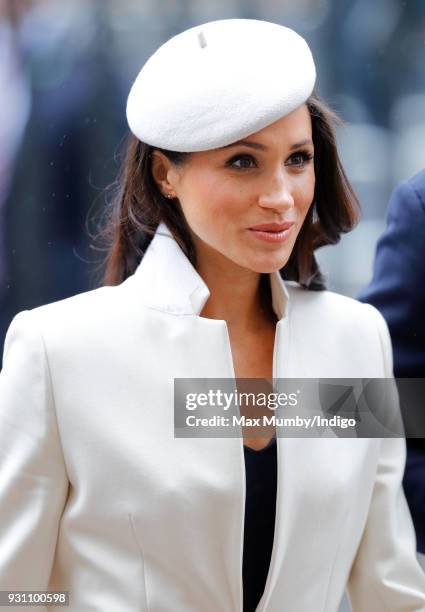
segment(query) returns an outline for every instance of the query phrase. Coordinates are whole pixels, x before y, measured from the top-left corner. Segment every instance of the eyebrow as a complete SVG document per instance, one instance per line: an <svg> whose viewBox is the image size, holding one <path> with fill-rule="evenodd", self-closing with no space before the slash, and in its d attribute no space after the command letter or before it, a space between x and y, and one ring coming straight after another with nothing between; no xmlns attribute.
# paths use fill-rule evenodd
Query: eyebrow
<svg viewBox="0 0 425 612"><path fill-rule="evenodd" d="M240 140L225 146L222 148L225 149L239 145L244 145L251 148L259 150L267 150L268 148L267 146L259 142L243 140ZM302 146L309 145L313 145L312 139L305 139L291 145L290 150L293 150Z"/></svg>

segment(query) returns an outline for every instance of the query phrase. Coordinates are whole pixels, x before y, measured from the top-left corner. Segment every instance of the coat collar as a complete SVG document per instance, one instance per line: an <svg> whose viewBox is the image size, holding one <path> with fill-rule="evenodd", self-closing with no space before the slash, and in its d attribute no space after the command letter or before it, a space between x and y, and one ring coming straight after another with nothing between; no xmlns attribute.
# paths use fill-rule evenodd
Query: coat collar
<svg viewBox="0 0 425 612"><path fill-rule="evenodd" d="M209 289L174 238L165 223L161 222L158 227L155 234L135 272L135 277L143 288L142 294L144 303L150 307L178 315L199 315L210 295ZM289 298L288 290L279 272L270 273L272 297L272 306L279 320L285 317Z"/></svg>

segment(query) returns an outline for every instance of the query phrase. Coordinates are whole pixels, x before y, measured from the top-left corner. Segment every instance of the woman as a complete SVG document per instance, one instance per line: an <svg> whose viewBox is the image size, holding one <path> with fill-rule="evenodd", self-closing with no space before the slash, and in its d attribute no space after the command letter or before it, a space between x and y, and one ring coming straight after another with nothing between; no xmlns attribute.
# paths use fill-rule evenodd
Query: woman
<svg viewBox="0 0 425 612"><path fill-rule="evenodd" d="M316 74L307 43L292 31L275 24L253 20L221 20L192 28L169 40L146 62L130 93L126 114L134 136L130 143L119 202L111 221L113 236L103 288L17 315L8 330L0 387L2 460L0 474L0 589L69 590L71 610L207 612L259 611L336 612L347 584L355 612L425 610L425 578L416 560L412 525L400 484L406 449L402 438L382 439L246 437L194 437L187 426L183 436L174 434L174 381L208 379L314 377L392 377L391 345L384 321L374 308L324 290L312 250L322 244L336 242L356 221L356 202L339 161L327 109L311 95ZM256 508L255 487L259 487L265 506ZM267 512L265 525L257 512Z"/></svg>

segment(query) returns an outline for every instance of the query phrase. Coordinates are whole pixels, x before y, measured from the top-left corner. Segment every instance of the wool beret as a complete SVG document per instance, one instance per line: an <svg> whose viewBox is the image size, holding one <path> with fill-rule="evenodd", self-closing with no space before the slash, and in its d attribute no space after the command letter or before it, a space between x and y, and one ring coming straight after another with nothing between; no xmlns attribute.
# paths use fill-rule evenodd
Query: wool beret
<svg viewBox="0 0 425 612"><path fill-rule="evenodd" d="M127 99L127 119L131 131L142 141L156 147L182 152L192 152L218 148L234 142L266 127L294 110L306 101L312 92L316 76L315 67L311 52L305 40L290 28L271 22L253 19L224 19L205 23L188 29L169 39L150 56L135 79Z"/></svg>

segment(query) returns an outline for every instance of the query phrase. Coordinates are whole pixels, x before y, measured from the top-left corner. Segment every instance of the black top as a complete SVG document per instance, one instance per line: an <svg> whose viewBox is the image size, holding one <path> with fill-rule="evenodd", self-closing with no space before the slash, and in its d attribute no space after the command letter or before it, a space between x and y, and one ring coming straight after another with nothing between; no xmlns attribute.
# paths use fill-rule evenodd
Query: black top
<svg viewBox="0 0 425 612"><path fill-rule="evenodd" d="M245 522L244 531L243 568L243 612L254 612L263 594L270 564L274 535L277 482L277 452L276 439L274 436L263 449L255 450L244 445L246 481Z"/></svg>

